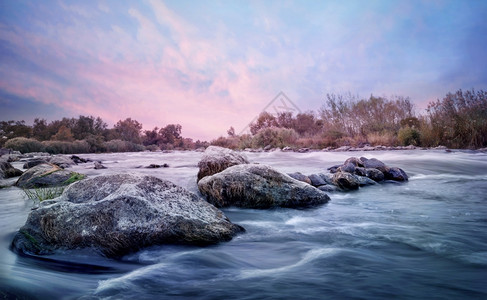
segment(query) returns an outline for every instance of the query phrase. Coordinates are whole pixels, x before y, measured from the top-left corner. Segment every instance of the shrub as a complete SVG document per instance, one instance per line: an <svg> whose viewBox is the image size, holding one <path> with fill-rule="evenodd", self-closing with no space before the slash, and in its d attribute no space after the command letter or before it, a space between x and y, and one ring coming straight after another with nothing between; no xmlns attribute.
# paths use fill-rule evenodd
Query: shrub
<svg viewBox="0 0 487 300"><path fill-rule="evenodd" d="M211 145L218 146L235 150L236 149L238 148L239 144L239 138L237 137L222 137L222 136L210 142Z"/></svg>
<svg viewBox="0 0 487 300"><path fill-rule="evenodd" d="M115 140L111 140L107 142L104 143L104 147L110 152L134 152L143 151L146 149L143 145L117 139Z"/></svg>
<svg viewBox="0 0 487 300"><path fill-rule="evenodd" d="M154 144L150 145L145 146L145 149L152 152L158 151L160 150L159 146L158 146Z"/></svg>
<svg viewBox="0 0 487 300"><path fill-rule="evenodd" d="M239 136L238 148L241 149L251 148L252 146L252 136L249 134L243 134Z"/></svg>
<svg viewBox="0 0 487 300"><path fill-rule="evenodd" d="M294 129L291 129L272 127L262 129L253 137L252 142L253 147L265 147L269 145L272 147L280 147L280 148L294 144L298 138L298 135Z"/></svg>
<svg viewBox="0 0 487 300"><path fill-rule="evenodd" d="M419 131L414 128L408 126L400 129L398 133L398 138L400 143L405 146L411 145L418 146L420 145L420 135Z"/></svg>
<svg viewBox="0 0 487 300"><path fill-rule="evenodd" d="M69 154L86 153L90 153L90 145L86 141L82 140L80 141L69 142L63 141L43 141L42 143L44 147L45 151L51 154Z"/></svg>
<svg viewBox="0 0 487 300"><path fill-rule="evenodd" d="M45 151L43 144L35 139L21 137L18 137L7 140L4 146L6 148L14 150L19 151L22 153L35 152L41 152Z"/></svg>
<svg viewBox="0 0 487 300"><path fill-rule="evenodd" d="M367 136L367 141L372 145L376 146L380 145L385 146L393 146L397 144L397 139L395 135L390 132L379 133L375 132L373 133L369 133Z"/></svg>
<svg viewBox="0 0 487 300"><path fill-rule="evenodd" d="M91 149L90 144L85 140L77 140L73 142L72 148L73 152L70 154L84 153L88 153L92 152Z"/></svg>
<svg viewBox="0 0 487 300"><path fill-rule="evenodd" d="M51 154L65 154L69 152L67 148L70 148L70 144L69 142L57 141L45 141L41 143L45 146L45 151Z"/></svg>

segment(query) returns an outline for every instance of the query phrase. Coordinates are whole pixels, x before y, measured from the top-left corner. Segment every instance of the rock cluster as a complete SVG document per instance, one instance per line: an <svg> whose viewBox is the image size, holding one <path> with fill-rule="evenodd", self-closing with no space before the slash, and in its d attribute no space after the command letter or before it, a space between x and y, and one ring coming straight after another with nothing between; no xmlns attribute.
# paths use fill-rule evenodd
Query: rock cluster
<svg viewBox="0 0 487 300"><path fill-rule="evenodd" d="M331 172L327 174L322 173L309 175L299 180L306 182L310 181L310 184L322 190L327 191L339 190L344 191L351 190L355 190L362 186L373 185L377 183L389 180L399 182L408 181L408 177L404 170L397 167L389 167L381 161L375 158L370 159L363 157L358 158L354 157L349 157L343 164L330 167L327 169Z"/></svg>
<svg viewBox="0 0 487 300"><path fill-rule="evenodd" d="M202 195L211 203L218 207L235 206L249 208L294 207L307 207L326 203L329 199L328 195L308 184L303 183L266 165L249 164L247 158L238 152L229 149L213 146L209 146L205 152L199 164L198 181L198 188Z"/></svg>
<svg viewBox="0 0 487 300"><path fill-rule="evenodd" d="M69 186L59 198L41 202L40 207L30 213L26 223L16 235L13 241L13 249L21 253L32 254L48 254L60 249L91 248L109 257L117 257L151 245L164 244L183 244L204 245L227 241L245 229L230 222L222 212L194 194L168 181L149 176L139 176L124 174L106 175L80 181Z"/></svg>

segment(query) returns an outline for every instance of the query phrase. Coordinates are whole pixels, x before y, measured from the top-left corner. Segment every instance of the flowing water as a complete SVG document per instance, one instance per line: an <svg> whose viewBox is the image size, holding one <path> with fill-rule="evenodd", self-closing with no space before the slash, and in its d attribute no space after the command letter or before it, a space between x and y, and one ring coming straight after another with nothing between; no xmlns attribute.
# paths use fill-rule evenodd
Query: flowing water
<svg viewBox="0 0 487 300"><path fill-rule="evenodd" d="M82 251L73 251L40 259L20 257L9 250L13 235L24 224L33 202L24 198L22 191L14 187L0 190L0 298L16 296L22 299L194 299L349 299L391 298L408 299L424 298L439 299L487 299L487 155L482 153L429 150L347 153L316 152L303 154L278 152L247 154L251 161L270 165L284 172L300 172L310 174L325 171L327 167L341 163L350 156L376 157L389 165L404 168L411 180L403 184L381 184L346 193L330 193L330 203L311 209L281 209L261 210L230 208L223 210L232 221L245 227L247 231L229 242L207 247L169 246L154 246L117 260L111 260ZM120 172L150 174L167 179L197 193L196 172L201 153L189 152L168 153L133 153L86 155L80 157L102 160L107 170L94 170L92 163L75 166L73 170L92 176L99 174ZM137 168L151 164L169 163L169 168L151 169Z"/></svg>

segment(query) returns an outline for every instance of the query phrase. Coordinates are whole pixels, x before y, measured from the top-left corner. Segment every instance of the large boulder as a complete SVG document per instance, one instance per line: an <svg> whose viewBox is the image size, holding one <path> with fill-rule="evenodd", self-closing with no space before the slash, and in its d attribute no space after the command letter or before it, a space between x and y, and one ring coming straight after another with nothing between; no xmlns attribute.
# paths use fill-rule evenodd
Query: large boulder
<svg viewBox="0 0 487 300"><path fill-rule="evenodd" d="M248 164L249 162L245 155L229 149L216 146L209 146L206 150L198 164L199 170L197 177L197 182L204 177L212 175L220 172L231 166L242 164Z"/></svg>
<svg viewBox="0 0 487 300"><path fill-rule="evenodd" d="M21 176L23 172L20 170L13 167L9 162L2 160L0 160L0 179L9 178L20 176Z"/></svg>
<svg viewBox="0 0 487 300"><path fill-rule="evenodd" d="M80 179L84 176L78 173L65 170L54 164L44 163L33 167L24 172L20 178L17 181L15 185L22 188L50 187L55 186L59 186L66 185L73 182L75 178L76 179Z"/></svg>
<svg viewBox="0 0 487 300"><path fill-rule="evenodd" d="M296 180L285 174L279 172L271 167L265 165L247 164L243 164L230 167L219 173L201 179L198 183L198 188L208 201L218 207L236 206L240 207L253 208L290 207L306 207L313 206L325 203L330 199L327 194L306 183Z"/></svg>
<svg viewBox="0 0 487 300"><path fill-rule="evenodd" d="M26 223L15 236L13 242L13 249L21 253L32 254L50 254L57 250L91 248L109 257L118 257L148 246L160 244L180 244L207 245L229 240L238 233L245 230L241 227L234 224L219 210L196 195L168 181L149 176L140 176L124 174L100 176L80 181L68 187L59 198L41 202L40 207L30 213Z"/></svg>

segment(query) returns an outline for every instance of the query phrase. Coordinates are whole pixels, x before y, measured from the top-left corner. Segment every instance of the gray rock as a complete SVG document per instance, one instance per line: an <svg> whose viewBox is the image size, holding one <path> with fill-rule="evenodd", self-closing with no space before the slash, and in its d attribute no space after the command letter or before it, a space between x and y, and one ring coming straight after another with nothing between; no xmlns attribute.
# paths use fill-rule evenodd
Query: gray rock
<svg viewBox="0 0 487 300"><path fill-rule="evenodd" d="M296 172L292 173L288 173L287 175L296 180L304 182L308 184L312 184L311 179L307 176L299 172Z"/></svg>
<svg viewBox="0 0 487 300"><path fill-rule="evenodd" d="M349 146L342 146L340 147L335 149L332 151L339 152L344 151L348 151L353 147Z"/></svg>
<svg viewBox="0 0 487 300"><path fill-rule="evenodd" d="M308 176L309 180L310 179L312 185L316 187L321 186L327 184L327 182L322 178L318 175L317 174L313 174Z"/></svg>
<svg viewBox="0 0 487 300"><path fill-rule="evenodd" d="M20 253L41 255L69 249L90 248L109 257L118 257L151 245L176 244L207 245L229 240L244 229L230 222L222 212L194 194L168 181L149 176L138 176L126 174L100 176L78 182L68 187L60 197L50 201L41 202L40 207L31 212L26 223L15 236L12 244L14 250Z"/></svg>
<svg viewBox="0 0 487 300"><path fill-rule="evenodd" d="M319 173L321 174L317 174L327 183L325 184L332 185L334 184L333 180L333 176L335 175L329 173L325 174L323 173Z"/></svg>
<svg viewBox="0 0 487 300"><path fill-rule="evenodd" d="M72 155L70 158L75 164L86 163L92 160L88 159L85 159L75 155Z"/></svg>
<svg viewBox="0 0 487 300"><path fill-rule="evenodd" d="M368 177L355 175L355 177L357 180L360 187L366 186L369 185L373 185L377 184L377 182L369 178Z"/></svg>
<svg viewBox="0 0 487 300"><path fill-rule="evenodd" d="M384 163L379 160L375 158L368 159L364 157L361 157L360 160L362 161L365 168L372 168L377 169L383 172L384 172L387 167Z"/></svg>
<svg viewBox="0 0 487 300"><path fill-rule="evenodd" d="M64 169L72 166L75 165L74 161L69 157L56 155L57 156L53 156L49 159L49 163L54 164Z"/></svg>
<svg viewBox="0 0 487 300"><path fill-rule="evenodd" d="M408 181L408 177L406 173L401 169L397 167L390 167L392 168L387 168L387 169L384 173L385 179L389 180L400 181Z"/></svg>
<svg viewBox="0 0 487 300"><path fill-rule="evenodd" d="M367 168L366 170L365 168L366 173L366 177L367 177L377 182L379 182L383 181L385 177L383 172L380 171L376 169L371 168Z"/></svg>
<svg viewBox="0 0 487 300"><path fill-rule="evenodd" d="M347 172L352 174L355 173L355 165L352 163L348 163L343 165L338 168L337 172Z"/></svg>
<svg viewBox="0 0 487 300"><path fill-rule="evenodd" d="M230 167L223 171L214 175L205 177L198 182L198 187L202 195L206 197L207 201L218 207L236 206L250 208L293 207L307 207L314 206L328 202L330 199L327 194L306 183L294 179L266 165L243 164Z"/></svg>
<svg viewBox="0 0 487 300"><path fill-rule="evenodd" d="M366 171L366 169L362 167L356 167L355 170L355 175L362 176L367 176Z"/></svg>
<svg viewBox="0 0 487 300"><path fill-rule="evenodd" d="M28 169L40 164L47 163L49 162L46 159L42 158L32 158L34 159L30 159L25 163L24 163L23 167L24 169Z"/></svg>
<svg viewBox="0 0 487 300"><path fill-rule="evenodd" d="M357 178L352 174L345 172L338 172L334 174L333 179L334 184L340 188L344 190L357 190L359 187L359 182Z"/></svg>
<svg viewBox="0 0 487 300"><path fill-rule="evenodd" d="M329 172L332 173L336 173L338 170L342 165L335 165L333 166L328 168L327 170L331 171Z"/></svg>
<svg viewBox="0 0 487 300"><path fill-rule="evenodd" d="M52 164L40 164L29 169L23 173L17 181L15 185L21 188L47 187L54 186L61 186L70 183L69 180L73 175L80 174L66 170L62 169L56 165Z"/></svg>
<svg viewBox="0 0 487 300"><path fill-rule="evenodd" d="M359 158L355 157L351 157L349 158L345 161L343 165L347 165L347 164L351 163L356 167L364 167L363 163Z"/></svg>
<svg viewBox="0 0 487 300"><path fill-rule="evenodd" d="M249 164L247 157L243 154L237 152L230 149L214 146L209 146L205 151L202 158L198 164L199 170L197 177L197 182L204 177L212 175L220 172L231 166L242 164Z"/></svg>
<svg viewBox="0 0 487 300"><path fill-rule="evenodd" d="M95 161L94 164L94 169L107 169L107 167L103 165L100 161Z"/></svg>
<svg viewBox="0 0 487 300"><path fill-rule="evenodd" d="M328 192L334 192L338 190L338 188L336 186L327 184L326 185L318 186L317 189L321 190L319 191Z"/></svg>
<svg viewBox="0 0 487 300"><path fill-rule="evenodd" d="M23 172L22 171L15 168L8 162L3 160L0 160L0 179L12 178L13 177L21 176Z"/></svg>
<svg viewBox="0 0 487 300"><path fill-rule="evenodd" d="M151 164L148 166L144 168L167 168L170 166L166 163L165 163L161 165L157 164Z"/></svg>

